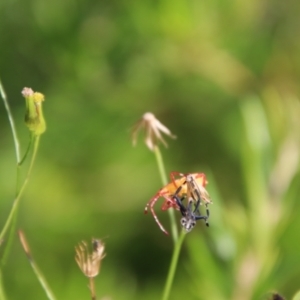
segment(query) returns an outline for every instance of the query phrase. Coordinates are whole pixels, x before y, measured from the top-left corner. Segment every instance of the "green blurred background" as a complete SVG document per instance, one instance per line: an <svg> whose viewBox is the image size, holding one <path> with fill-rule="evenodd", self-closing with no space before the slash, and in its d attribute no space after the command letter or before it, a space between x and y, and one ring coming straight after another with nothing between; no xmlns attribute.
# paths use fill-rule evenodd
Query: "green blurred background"
<svg viewBox="0 0 300 300"><path fill-rule="evenodd" d="M168 149L161 148L167 171L206 172L209 182L207 188L212 197L210 229L201 221L185 239L170 299L196 299L231 300L264 299L270 291L277 291L288 299L300 288L299 196L300 192L299 160L300 122L299 82L300 68L300 6L297 0L194 1L184 0L139 1L53 0L1 0L0 6L0 75L15 118L23 152L28 144L28 132L24 124L24 101L20 91L26 86L45 94L44 111L48 129L42 137L39 153L29 185L21 202L17 226L24 230L34 256L58 299L89 299L88 282L74 261L74 247L78 242L92 237L105 238L107 254L96 282L98 299L160 299L173 249L172 239L161 232L151 215L143 215L144 205L162 187L154 155L145 146L141 135L136 148L132 147L130 132L133 124L147 111L153 112L178 138L168 141ZM3 283L8 299L47 299L36 278L16 237L7 261L2 270ZM12 137L5 109L0 105L0 228L4 224L12 204L15 188L15 156ZM169 231L169 216L160 210L158 202L157 215Z"/></svg>

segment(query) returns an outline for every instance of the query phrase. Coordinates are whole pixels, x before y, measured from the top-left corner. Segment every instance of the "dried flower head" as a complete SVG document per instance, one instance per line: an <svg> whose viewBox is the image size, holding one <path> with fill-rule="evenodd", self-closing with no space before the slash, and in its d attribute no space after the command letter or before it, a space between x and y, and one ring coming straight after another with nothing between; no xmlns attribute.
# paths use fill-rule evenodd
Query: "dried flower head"
<svg viewBox="0 0 300 300"><path fill-rule="evenodd" d="M105 256L104 249L105 251L105 246L103 242L101 240L97 239L92 239L92 246L93 248L92 253L89 253L88 244L84 241L80 242L77 247L75 247L76 254L75 259L79 267L84 274L86 276L90 278L95 277L98 275L100 269L100 265L102 260Z"/></svg>
<svg viewBox="0 0 300 300"><path fill-rule="evenodd" d="M167 147L167 144L163 138L161 134L161 132L167 135L172 138L176 138L176 136L172 134L170 130L165 126L157 119L156 119L155 115L149 112L148 112L143 115L143 116L135 125L132 131L132 139L134 147L136 145L137 137L139 130L143 128L145 129L145 142L148 148L152 151L154 150L155 146L157 146L158 142L160 141L165 145L163 146Z"/></svg>
<svg viewBox="0 0 300 300"><path fill-rule="evenodd" d="M44 95L40 93L36 92L32 92L34 91L30 88L27 88L25 87L22 91L22 95L25 97L26 105L25 122L30 131L36 135L40 135L45 132L46 128L46 125L45 120L43 116L42 105L43 100L44 102Z"/></svg>

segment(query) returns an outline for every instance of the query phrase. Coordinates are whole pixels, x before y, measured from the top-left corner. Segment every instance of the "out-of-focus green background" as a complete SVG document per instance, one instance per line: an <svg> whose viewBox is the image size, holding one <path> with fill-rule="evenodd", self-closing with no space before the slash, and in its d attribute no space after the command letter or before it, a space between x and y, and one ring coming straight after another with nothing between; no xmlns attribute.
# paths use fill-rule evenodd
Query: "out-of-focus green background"
<svg viewBox="0 0 300 300"><path fill-rule="evenodd" d="M299 81L300 61L300 6L297 0L193 1L181 0L141 1L51 0L1 0L0 5L0 76L10 102L24 153L28 140L28 132L24 124L24 101L20 93L25 86L45 94L44 111L47 122L47 131L42 137L39 153L29 185L21 202L17 227L24 230L34 256L58 299L89 299L88 282L74 261L74 247L81 240L89 240L93 237L105 238L107 254L96 282L98 299L159 299L165 282L173 247L172 239L161 232L151 215L143 215L144 205L162 187L154 155L146 148L141 135L136 148L131 147L130 131L133 124L147 111L153 112L178 138L168 141L168 149L161 148L167 171L206 172L209 182L207 188L212 197L210 229L200 222L185 239L170 299L197 299L232 300L263 299L269 292L277 291L289 300L300 287L299 197L300 193L299 159L300 123ZM2 272L3 283L8 299L47 299L32 271L16 237ZM12 137L5 108L0 104L0 228L2 228L12 204L15 188L15 156ZM160 211L158 203L156 211L165 228L170 229L168 215Z"/></svg>

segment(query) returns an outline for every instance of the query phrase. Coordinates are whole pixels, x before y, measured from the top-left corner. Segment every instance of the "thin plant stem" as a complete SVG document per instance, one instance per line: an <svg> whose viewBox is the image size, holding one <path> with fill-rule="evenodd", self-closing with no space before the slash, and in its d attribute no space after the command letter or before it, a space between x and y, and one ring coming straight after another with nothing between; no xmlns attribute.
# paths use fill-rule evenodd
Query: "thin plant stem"
<svg viewBox="0 0 300 300"><path fill-rule="evenodd" d="M165 169L162 156L158 146L155 146L154 151L158 167L160 175L163 185L166 185L167 183L167 178ZM175 245L178 240L178 229L176 223L174 211L173 209L168 209L169 217L170 217L171 229L172 237Z"/></svg>
<svg viewBox="0 0 300 300"><path fill-rule="evenodd" d="M91 293L91 298L92 300L96 300L95 286L94 281L94 277L89 277L89 286Z"/></svg>
<svg viewBox="0 0 300 300"><path fill-rule="evenodd" d="M41 285L45 292L49 300L54 300L56 299L41 271L39 269L33 258L27 242L24 235L22 231L21 230L17 233L19 234L20 241L22 245L27 257L34 272Z"/></svg>
<svg viewBox="0 0 300 300"><path fill-rule="evenodd" d="M6 246L1 261L1 265L4 265L5 263L13 242L15 234L17 219L18 207L17 207L13 215L11 223L9 236L7 240ZM34 137L32 134L30 137L28 146L25 154L22 159L17 165L17 173L16 192L15 197L17 198L19 192L19 188L21 183L21 167L30 151L32 143L33 143Z"/></svg>
<svg viewBox="0 0 300 300"><path fill-rule="evenodd" d="M10 252L11 247L15 237L15 232L16 228L17 220L18 209L16 209L12 219L10 228L8 237L6 243L1 260L1 266L3 266L6 264L7 258Z"/></svg>
<svg viewBox="0 0 300 300"><path fill-rule="evenodd" d="M33 151L30 163L26 177L19 191L18 191L12 206L11 210L4 226L0 234L0 239L1 241L4 237L13 219L13 217L17 209L19 202L28 183L31 173L36 156L38 149L40 136L37 136L31 135L31 138L35 140L34 141Z"/></svg>
<svg viewBox="0 0 300 300"><path fill-rule="evenodd" d="M165 185L167 184L167 177L166 173L162 156L160 150L158 146L155 146L154 151L157 162L160 175L162 180L162 184Z"/></svg>
<svg viewBox="0 0 300 300"><path fill-rule="evenodd" d="M32 136L31 136L28 146L24 155L21 161L19 162L18 163L18 167L19 167L23 164L26 159L28 154L30 151L33 140Z"/></svg>
<svg viewBox="0 0 300 300"><path fill-rule="evenodd" d="M175 274L176 269L180 252L182 244L186 234L186 232L182 229L177 242L175 245L175 246L168 274L167 279L164 290L162 298L162 300L168 300L170 294L171 288Z"/></svg>
<svg viewBox="0 0 300 300"><path fill-rule="evenodd" d="M13 116L11 112L10 108L4 88L0 79L0 93L4 103L11 129L15 148L16 159L17 165L17 169L16 188L15 197L17 197L19 188L20 176L20 162L21 158L20 151L21 153L20 146L20 145L17 132L15 125ZM6 249L10 247L11 242L12 244L12 234L10 234L10 236L8 240ZM2 261L4 261L7 253L7 251L5 251L3 255ZM13 223L16 223L16 213L14 218ZM31 138L30 141L29 146L31 143Z"/></svg>
<svg viewBox="0 0 300 300"><path fill-rule="evenodd" d="M6 94L2 85L1 80L0 81L0 93L4 103L5 108L7 112L8 117L10 124L13 137L14 145L15 145L15 149L17 164L20 162L20 156L21 158L20 151L20 145L16 129L14 121L10 108L9 104L7 100Z"/></svg>
<svg viewBox="0 0 300 300"><path fill-rule="evenodd" d="M162 300L167 300L169 297L176 269L181 248L185 236L185 232L183 229L178 239L178 231L175 219L174 210L169 209L168 211L169 213L171 225L172 235L174 242L175 246L168 274L167 279L164 290ZM155 154L159 170L163 185L167 185L167 178L165 169L161 153L157 145L154 149Z"/></svg>

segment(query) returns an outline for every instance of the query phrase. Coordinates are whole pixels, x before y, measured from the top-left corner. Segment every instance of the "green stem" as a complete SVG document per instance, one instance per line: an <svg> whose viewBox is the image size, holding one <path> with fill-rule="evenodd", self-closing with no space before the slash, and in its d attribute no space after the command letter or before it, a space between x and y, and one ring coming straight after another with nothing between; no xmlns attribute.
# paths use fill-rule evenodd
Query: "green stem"
<svg viewBox="0 0 300 300"><path fill-rule="evenodd" d="M26 158L28 153L31 148L31 147L33 140L33 136L34 135L30 134L30 137L28 145L26 152L24 156L21 160L17 162L17 167L16 174L17 172L16 181L16 192L15 197L17 197L18 193L19 193L22 180L21 175L21 169L22 165Z"/></svg>
<svg viewBox="0 0 300 300"><path fill-rule="evenodd" d="M186 232L182 229L178 240L175 246L172 258L168 275L164 290L162 298L162 300L168 300L170 294L171 288L175 274L176 269L180 252L183 241L186 234Z"/></svg>
<svg viewBox="0 0 300 300"><path fill-rule="evenodd" d="M1 259L1 266L4 266L7 260L7 258L10 252L10 250L12 246L13 241L15 237L15 232L17 220L17 214L18 210L17 208L12 218L11 224L8 237L7 239L3 253L3 255Z"/></svg>
<svg viewBox="0 0 300 300"><path fill-rule="evenodd" d="M26 159L28 154L30 151L33 140L32 135L31 136L28 146L24 155L21 161L18 163L18 167L19 167L23 164Z"/></svg>
<svg viewBox="0 0 300 300"><path fill-rule="evenodd" d="M4 237L13 219L13 217L17 209L19 202L28 183L31 173L38 149L40 136L33 136L32 134L31 139L34 139L34 145L33 152L28 170L26 177L21 187L16 196L12 206L11 210L4 226L0 234L0 242Z"/></svg>
<svg viewBox="0 0 300 300"><path fill-rule="evenodd" d="M0 93L2 97L6 111L7 111L8 118L10 123L12 133L15 147L15 151L16 155L17 165L20 161L20 146L18 137L17 132L15 126L14 120L12 114L10 110L10 107L7 100L6 94L2 85L1 80L0 81Z"/></svg>
<svg viewBox="0 0 300 300"><path fill-rule="evenodd" d="M43 275L36 264L35 263L31 258L30 263L38 279L46 294L49 300L54 300L56 299L52 292Z"/></svg>
<svg viewBox="0 0 300 300"><path fill-rule="evenodd" d="M1 265L4 265L6 261L12 245L13 239L14 241L16 227L18 207L17 207L13 215L11 222L10 230L6 245L1 261ZM16 194L15 196L17 199L20 188L21 172L21 166L24 162L31 148L34 138L35 137L31 134L26 152L22 159L17 165L17 173L16 190Z"/></svg>
<svg viewBox="0 0 300 300"><path fill-rule="evenodd" d="M162 184L165 185L167 185L168 181L167 182L167 177L163 161L161 153L159 149L159 147L155 146L154 151L156 158L160 175L162 180Z"/></svg>
<svg viewBox="0 0 300 300"><path fill-rule="evenodd" d="M23 232L20 229L18 233L20 241L27 257L34 272L37 278L45 292L49 300L55 300L55 297L50 288L42 273L35 262L32 255L28 244Z"/></svg>
<svg viewBox="0 0 300 300"><path fill-rule="evenodd" d="M168 181L167 180L166 172L165 169L161 153L159 149L159 147L155 146L154 151L158 166L159 171L162 181L163 185L166 185ZM171 231L174 243L175 245L178 240L178 229L176 223L174 211L173 209L168 209L169 217L170 217Z"/></svg>
<svg viewBox="0 0 300 300"><path fill-rule="evenodd" d="M5 249L3 255L1 259L1 263L2 267L4 265L6 261L12 245L15 235L15 234L17 219L18 206L17 206L14 213L12 217L9 235L7 241ZM21 166L25 160L28 154L32 144L33 140L33 135L31 135L30 138L28 146L25 154L21 161L17 163L17 174L15 198L17 198L20 190L21 178Z"/></svg>

